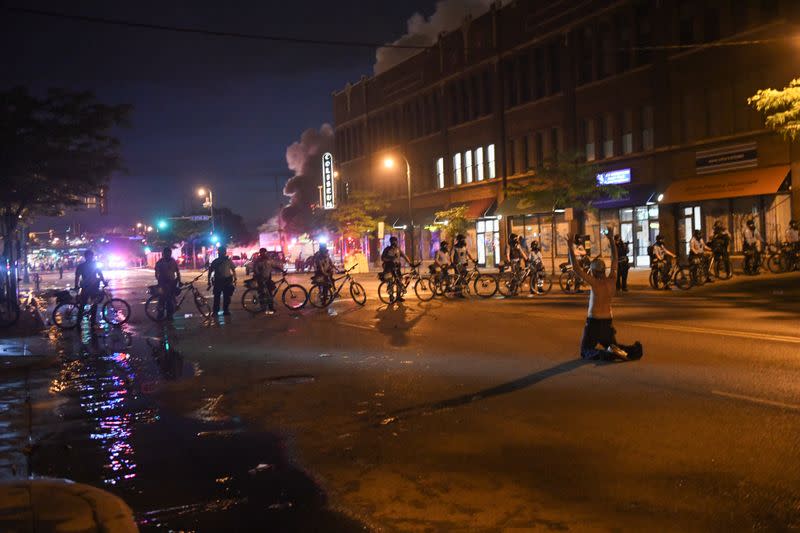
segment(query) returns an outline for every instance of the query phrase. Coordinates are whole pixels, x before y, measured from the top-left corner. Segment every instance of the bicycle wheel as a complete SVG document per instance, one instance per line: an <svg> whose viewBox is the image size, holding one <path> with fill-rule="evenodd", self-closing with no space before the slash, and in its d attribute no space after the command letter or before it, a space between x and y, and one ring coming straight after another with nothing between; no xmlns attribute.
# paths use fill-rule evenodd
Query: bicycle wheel
<svg viewBox="0 0 800 533"><path fill-rule="evenodd" d="M650 287L658 291L660 283L660 276L658 270L651 269L650 274L648 278Z"/></svg>
<svg viewBox="0 0 800 533"><path fill-rule="evenodd" d="M502 296L507 297L512 297L516 295L519 289L516 278L512 275L503 275L498 280L498 290Z"/></svg>
<svg viewBox="0 0 800 533"><path fill-rule="evenodd" d="M108 323L114 325L120 325L125 323L129 320L131 312L130 305L125 300L118 298L112 298L105 303L102 308L102 318Z"/></svg>
<svg viewBox="0 0 800 533"><path fill-rule="evenodd" d="M559 277L559 284L562 291L567 294L572 294L576 292L576 282L575 275L572 271L568 271L562 273Z"/></svg>
<svg viewBox="0 0 800 533"><path fill-rule="evenodd" d="M354 302L360 306L365 305L367 297L366 292L363 286L359 282L352 281L350 285L350 293L352 298Z"/></svg>
<svg viewBox="0 0 800 533"><path fill-rule="evenodd" d="M378 294L379 298L383 303L388 305L394 303L396 295L396 286L394 282L386 281L382 281L378 288Z"/></svg>
<svg viewBox="0 0 800 533"><path fill-rule="evenodd" d="M257 314L266 310L266 306L264 301L260 295L258 289L247 289L242 296L242 307L251 314Z"/></svg>
<svg viewBox="0 0 800 533"><path fill-rule="evenodd" d="M681 267L675 271L673 279L674 284L681 290L687 290L692 287L691 279L687 267Z"/></svg>
<svg viewBox="0 0 800 533"><path fill-rule="evenodd" d="M422 301L429 301L434 298L435 294L435 290L433 282L430 278L419 278L414 285L414 291L418 299Z"/></svg>
<svg viewBox="0 0 800 533"><path fill-rule="evenodd" d="M295 310L300 310L305 306L309 298L307 290L303 286L296 284L289 284L284 290L281 297L283 303L288 309Z"/></svg>
<svg viewBox="0 0 800 533"><path fill-rule="evenodd" d="M474 280L473 287L474 293L483 298L489 298L495 295L498 290L498 282L496 277L488 274L481 274Z"/></svg>
<svg viewBox="0 0 800 533"><path fill-rule="evenodd" d="M320 284L314 283L311 287L308 293L308 300L315 308L325 308L333 301L333 295L331 287L326 284Z"/></svg>
<svg viewBox="0 0 800 533"><path fill-rule="evenodd" d="M706 280L705 275L703 269L699 264L691 268L691 280L692 284L698 287L704 285Z"/></svg>
<svg viewBox="0 0 800 533"><path fill-rule="evenodd" d="M784 272L784 262L781 260L783 255L775 253L770 255L767 261L767 266L770 272L775 273L779 273Z"/></svg>
<svg viewBox="0 0 800 533"><path fill-rule="evenodd" d="M212 313L212 307L207 297L203 295L196 291L193 298L198 311L203 317L208 318Z"/></svg>
<svg viewBox="0 0 800 533"><path fill-rule="evenodd" d="M552 279L549 274L545 272L541 272L537 281L537 286L541 293L545 294L549 293L552 288L553 283Z"/></svg>
<svg viewBox="0 0 800 533"><path fill-rule="evenodd" d="M164 320L165 316L164 309L160 307L159 302L159 297L155 295L151 295L145 303L145 313L147 317L154 321L158 322Z"/></svg>
<svg viewBox="0 0 800 533"><path fill-rule="evenodd" d="M65 302L55 307L52 316L52 320L55 325L61 329L74 329L78 324L78 306L73 303Z"/></svg>

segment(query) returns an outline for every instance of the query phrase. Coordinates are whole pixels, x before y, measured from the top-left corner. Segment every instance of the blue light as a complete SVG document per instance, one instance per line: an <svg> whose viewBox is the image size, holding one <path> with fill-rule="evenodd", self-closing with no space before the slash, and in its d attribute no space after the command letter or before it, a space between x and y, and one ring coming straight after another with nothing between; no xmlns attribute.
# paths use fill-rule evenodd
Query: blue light
<svg viewBox="0 0 800 533"><path fill-rule="evenodd" d="M152 251L150 247L149 246L144 248L144 253L147 254L151 253Z"/></svg>
<svg viewBox="0 0 800 533"><path fill-rule="evenodd" d="M166 229L168 225L168 223L166 220L162 219L157 222L157 227L160 229Z"/></svg>

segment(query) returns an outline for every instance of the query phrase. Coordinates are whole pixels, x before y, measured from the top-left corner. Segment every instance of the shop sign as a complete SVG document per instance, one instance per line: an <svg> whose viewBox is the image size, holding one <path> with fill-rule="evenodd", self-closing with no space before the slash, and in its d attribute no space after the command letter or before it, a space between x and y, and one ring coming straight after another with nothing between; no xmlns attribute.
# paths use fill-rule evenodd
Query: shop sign
<svg viewBox="0 0 800 533"><path fill-rule="evenodd" d="M597 183L599 186L616 185L631 183L631 168L624 168L626 169L621 169L597 174Z"/></svg>
<svg viewBox="0 0 800 533"><path fill-rule="evenodd" d="M758 164L756 143L752 142L696 152L696 174L705 174L721 172L731 170L756 167Z"/></svg>
<svg viewBox="0 0 800 533"><path fill-rule="evenodd" d="M323 208L327 210L334 209L335 205L334 190L335 190L334 183L333 157L330 152L325 152L322 157L322 171L323 183L322 196Z"/></svg>

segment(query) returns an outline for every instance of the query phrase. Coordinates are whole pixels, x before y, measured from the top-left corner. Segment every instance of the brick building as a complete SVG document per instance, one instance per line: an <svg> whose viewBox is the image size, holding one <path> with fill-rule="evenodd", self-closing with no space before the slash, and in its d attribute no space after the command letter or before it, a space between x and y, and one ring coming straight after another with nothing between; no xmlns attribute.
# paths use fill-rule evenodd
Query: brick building
<svg viewBox="0 0 800 533"><path fill-rule="evenodd" d="M579 2L514 0L441 35L437 43L382 74L350 84L333 95L338 173L350 190L375 190L391 202L386 228L404 238L407 225L405 174L386 170L380 163L385 155L405 155L411 167L417 257L429 258L439 238L423 227L433 221L435 210L465 204L473 224L467 238L483 264L496 265L508 231L541 241L546 257L564 258L567 251L562 238L568 230L568 213L554 213L551 206L528 205L507 194L508 183L533 175L541 162L563 151L581 151L598 166L605 179L621 183L630 191L626 199L600 202L593 211L575 213L597 249L601 228L612 224L631 244L632 261L641 267L648 263L646 249L658 232L665 235L670 246L684 252L693 228L708 233L716 219L727 225L734 236L734 251L741 250L741 229L745 218L752 217L769 242L780 240L791 216L800 218L800 186L800 158L795 147L763 128L763 120L745 101L761 87L782 87L800 74L800 52L793 31L800 19L800 2L791 0L590 0Z"/></svg>

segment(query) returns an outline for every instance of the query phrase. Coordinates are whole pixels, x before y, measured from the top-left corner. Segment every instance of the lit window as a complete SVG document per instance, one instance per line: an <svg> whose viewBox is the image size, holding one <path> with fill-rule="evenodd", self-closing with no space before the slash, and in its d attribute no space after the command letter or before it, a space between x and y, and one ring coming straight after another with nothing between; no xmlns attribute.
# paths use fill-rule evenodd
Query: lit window
<svg viewBox="0 0 800 533"><path fill-rule="evenodd" d="M633 152L633 138L632 133L625 133L622 137L622 146L624 154L629 154Z"/></svg>
<svg viewBox="0 0 800 533"><path fill-rule="evenodd" d="M462 185L462 157L461 153L458 153L453 156L453 169L454 185Z"/></svg>
<svg viewBox="0 0 800 533"><path fill-rule="evenodd" d="M472 152L467 150L464 154L465 179L465 183L473 183L473 169Z"/></svg>
<svg viewBox="0 0 800 533"><path fill-rule="evenodd" d="M480 147L475 150L476 181L484 181L484 168L483 153L483 149L484 148Z"/></svg>
<svg viewBox="0 0 800 533"><path fill-rule="evenodd" d="M436 164L437 182L437 186L441 189L445 187L444 161L442 157L437 159Z"/></svg>
<svg viewBox="0 0 800 533"><path fill-rule="evenodd" d="M487 147L488 178L489 179L494 179L496 176L495 151L495 146L496 145L492 144Z"/></svg>

